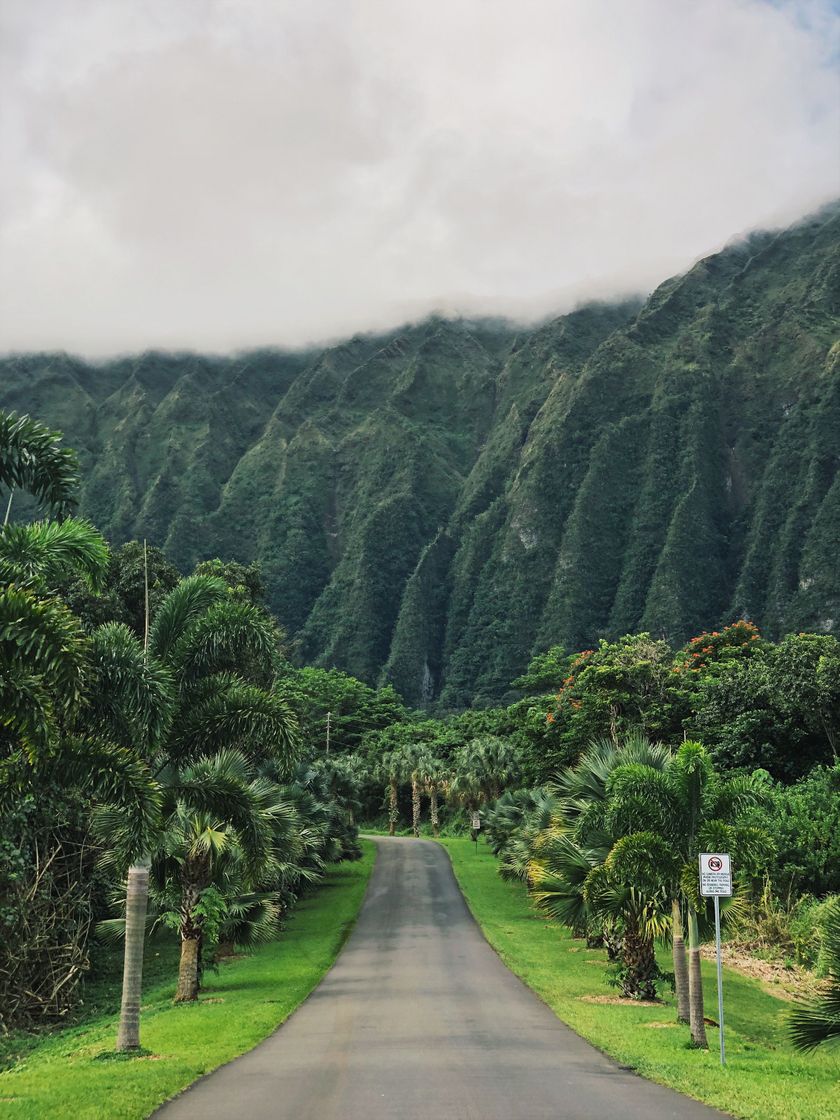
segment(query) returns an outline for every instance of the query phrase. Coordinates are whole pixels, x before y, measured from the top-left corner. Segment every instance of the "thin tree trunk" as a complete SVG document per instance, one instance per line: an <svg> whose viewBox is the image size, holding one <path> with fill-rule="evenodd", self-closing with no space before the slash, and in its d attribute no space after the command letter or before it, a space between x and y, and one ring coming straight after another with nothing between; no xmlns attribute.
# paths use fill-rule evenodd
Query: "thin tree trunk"
<svg viewBox="0 0 840 1120"><path fill-rule="evenodd" d="M430 790L430 814L434 837L439 837L439 820L438 797L438 792L436 784L432 783Z"/></svg>
<svg viewBox="0 0 840 1120"><path fill-rule="evenodd" d="M182 934L178 984L175 998L175 1002L186 1002L195 1001L198 996L198 980L199 958L201 939L200 931L193 929L188 937Z"/></svg>
<svg viewBox="0 0 840 1120"><path fill-rule="evenodd" d="M142 991L143 960L149 877L149 863L137 863L129 868L127 886L123 984L120 1019L116 1044L117 1051L122 1052L140 1049L140 1011Z"/></svg>
<svg viewBox="0 0 840 1120"><path fill-rule="evenodd" d="M397 802L398 792L396 779L392 777L389 782L389 835L394 836L396 831L396 827L398 820L398 811Z"/></svg>
<svg viewBox="0 0 840 1120"><path fill-rule="evenodd" d="M708 1049L704 1018L704 1004L702 982L698 920L696 911L690 908L688 913L689 919L689 976L690 1026L692 1043L699 1048Z"/></svg>
<svg viewBox="0 0 840 1120"><path fill-rule="evenodd" d="M672 948L675 983L675 992L677 1004L677 1021L681 1023L690 1023L690 1008L688 962L686 952L681 907L679 899L673 899L672 904Z"/></svg>
<svg viewBox="0 0 840 1120"><path fill-rule="evenodd" d="M419 837L419 830L421 806L421 799L419 782L416 776L412 775L412 829L414 837Z"/></svg>

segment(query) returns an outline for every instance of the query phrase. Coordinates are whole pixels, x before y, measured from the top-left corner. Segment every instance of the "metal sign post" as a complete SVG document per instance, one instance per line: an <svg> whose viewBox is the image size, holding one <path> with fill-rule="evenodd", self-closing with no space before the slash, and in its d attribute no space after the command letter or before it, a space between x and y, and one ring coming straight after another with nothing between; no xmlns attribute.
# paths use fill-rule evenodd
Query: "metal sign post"
<svg viewBox="0 0 840 1120"><path fill-rule="evenodd" d="M481 827L481 821L479 812L472 812L471 821L472 840L474 840L476 854L477 852L477 846L478 834Z"/></svg>
<svg viewBox="0 0 840 1120"><path fill-rule="evenodd" d="M730 855L723 853L704 853L699 855L700 877L700 894L704 897L713 897L714 901L716 942L717 982L720 1045L720 1065L725 1066L724 1013L723 1002L721 943L720 910L720 896L729 897L732 893L732 883Z"/></svg>

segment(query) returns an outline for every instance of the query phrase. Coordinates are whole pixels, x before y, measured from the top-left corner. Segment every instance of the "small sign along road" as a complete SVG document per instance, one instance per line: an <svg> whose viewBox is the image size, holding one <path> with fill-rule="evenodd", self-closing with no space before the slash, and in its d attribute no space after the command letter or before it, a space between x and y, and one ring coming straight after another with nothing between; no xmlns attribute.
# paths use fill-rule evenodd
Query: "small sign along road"
<svg viewBox="0 0 840 1120"><path fill-rule="evenodd" d="M730 855L722 853L704 853L699 856L700 866L700 894L705 897L711 897L732 896L732 885Z"/></svg>
<svg viewBox="0 0 840 1120"><path fill-rule="evenodd" d="M728 897L732 895L732 880L730 855L725 853L701 853L699 857L700 896L714 898L716 939L717 983L719 1019L720 1053L721 1065L725 1065L724 1016L723 1001L721 943L720 916L720 897Z"/></svg>

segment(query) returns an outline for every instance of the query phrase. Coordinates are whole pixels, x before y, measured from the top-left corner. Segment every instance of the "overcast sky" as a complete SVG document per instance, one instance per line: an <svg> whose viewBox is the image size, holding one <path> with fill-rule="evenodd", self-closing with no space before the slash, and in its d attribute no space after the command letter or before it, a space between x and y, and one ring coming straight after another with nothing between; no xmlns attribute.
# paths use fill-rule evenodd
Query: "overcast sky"
<svg viewBox="0 0 840 1120"><path fill-rule="evenodd" d="M156 347L223 350L268 344L294 346L386 326L435 311L537 318L587 300L644 291L751 227L782 225L840 193L840 43L836 5L823 0L294 0L0 0L0 350L63 348L93 356Z"/></svg>

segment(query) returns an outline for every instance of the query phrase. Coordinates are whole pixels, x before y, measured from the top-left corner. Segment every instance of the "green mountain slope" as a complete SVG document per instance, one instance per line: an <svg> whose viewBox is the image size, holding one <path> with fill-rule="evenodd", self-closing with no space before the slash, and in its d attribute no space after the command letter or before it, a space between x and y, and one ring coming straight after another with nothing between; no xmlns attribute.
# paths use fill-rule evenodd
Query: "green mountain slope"
<svg viewBox="0 0 840 1120"><path fill-rule="evenodd" d="M211 554L261 561L272 604L308 661L341 667L371 682L389 680L412 702L457 705L498 699L535 650L559 642L578 648L641 627L678 640L737 615L749 615L772 635L791 628L840 633L840 257L840 214L836 207L782 234L755 234L661 286L644 305L590 306L531 330L440 319L310 353L255 352L226 358L151 353L93 366L61 354L16 356L0 361L0 405L36 414L64 430L86 467L81 507L115 542L148 536L185 569Z"/></svg>

